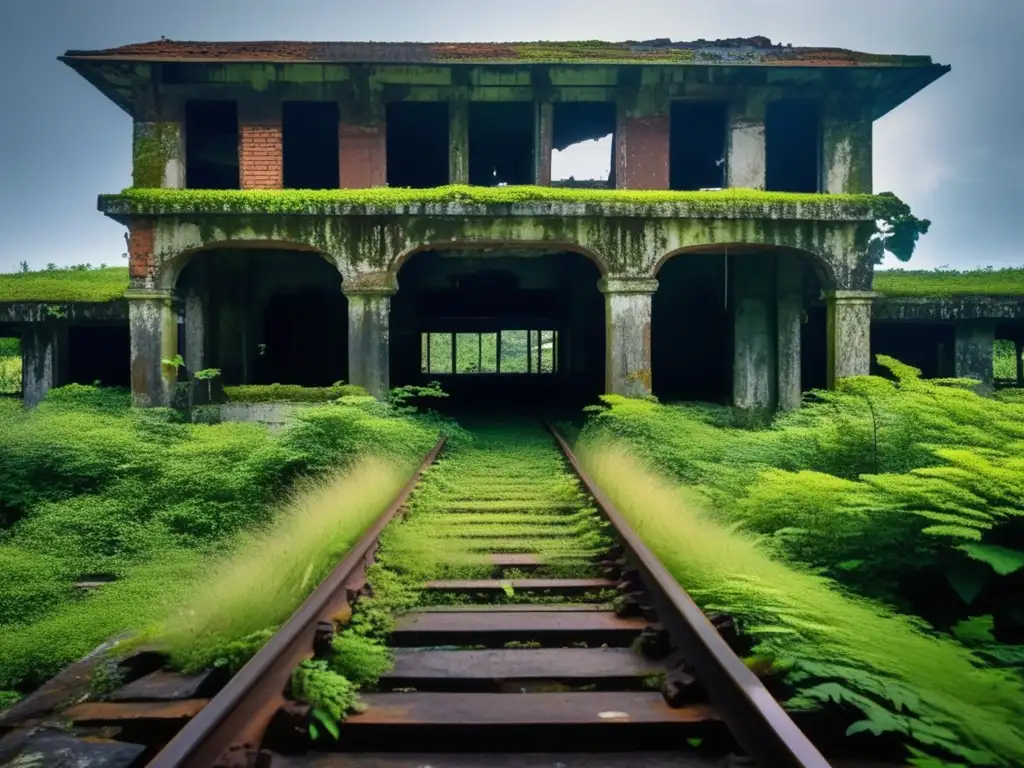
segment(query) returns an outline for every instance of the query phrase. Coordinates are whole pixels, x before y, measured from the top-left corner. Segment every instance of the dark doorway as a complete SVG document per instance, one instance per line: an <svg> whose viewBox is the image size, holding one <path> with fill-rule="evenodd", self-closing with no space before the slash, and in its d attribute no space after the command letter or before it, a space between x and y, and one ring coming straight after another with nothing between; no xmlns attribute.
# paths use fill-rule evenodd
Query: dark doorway
<svg viewBox="0 0 1024 768"><path fill-rule="evenodd" d="M217 101L193 100L186 103L185 137L186 185L193 189L236 189L240 188L237 104L233 101Z"/></svg>
<svg viewBox="0 0 1024 768"><path fill-rule="evenodd" d="M338 104L333 102L296 101L283 103L282 111L283 187L293 189L336 189L340 187L339 126Z"/></svg>
<svg viewBox="0 0 1024 768"><path fill-rule="evenodd" d="M263 335L265 350L259 359L257 370L258 383L298 384L305 386L328 386L343 378L338 359L340 348L338 333L347 323L341 297L332 297L317 286L275 294L267 304L263 319Z"/></svg>
<svg viewBox="0 0 1024 768"><path fill-rule="evenodd" d="M769 103L766 117L766 189L772 191L814 193L820 191L820 171L822 139L820 109L817 102L805 100L785 100Z"/></svg>
<svg viewBox="0 0 1024 768"><path fill-rule="evenodd" d="M677 101L671 104L670 153L670 188L674 190L697 190L705 188L720 188L725 186L725 165L727 122L726 104L717 102Z"/></svg>
<svg viewBox="0 0 1024 768"><path fill-rule="evenodd" d="M387 184L392 187L425 188L443 186L449 183L449 102L394 102L387 105Z"/></svg>

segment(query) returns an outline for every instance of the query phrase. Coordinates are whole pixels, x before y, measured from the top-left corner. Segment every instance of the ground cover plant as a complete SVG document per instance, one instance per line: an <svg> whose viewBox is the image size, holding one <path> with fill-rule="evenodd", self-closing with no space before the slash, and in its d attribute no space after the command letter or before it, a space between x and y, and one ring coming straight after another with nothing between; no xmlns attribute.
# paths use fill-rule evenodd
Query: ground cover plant
<svg viewBox="0 0 1024 768"><path fill-rule="evenodd" d="M977 396L964 381L923 381L916 370L882 357L891 377L848 378L837 392L815 392L800 411L780 417L767 429L742 428L732 412L708 406L665 406L649 401L610 397L584 428L580 444L592 470L681 582L708 607L737 614L760 648L801 692L796 703L830 699L860 709L865 718L853 731L897 732L919 749L972 765L1019 765L1024 757L1024 697L1019 670L1022 662L1024 543L1020 499L1024 497L1024 411L1020 404Z"/></svg>
<svg viewBox="0 0 1024 768"><path fill-rule="evenodd" d="M304 408L293 425L276 436L257 424L196 425L183 422L175 413L159 409L131 410L127 392L72 385L52 391L39 408L26 412L15 401L0 408L0 564L6 577L0 583L0 690L27 691L113 635L150 626L187 599L213 558L238 549L243 535L272 523L298 479L345 471L393 485L391 476L356 463L360 457L376 456L401 466L426 454L444 425L437 420L419 419L371 398L344 398L342 403ZM114 580L88 593L74 588L76 581ZM351 503L363 516L378 498L361 486L365 504ZM344 535L333 542L344 547Z"/></svg>
<svg viewBox="0 0 1024 768"><path fill-rule="evenodd" d="M891 296L938 297L965 296L973 295L1024 296L1024 268L1007 268L1001 269L987 268L975 270L877 270L874 275L873 290Z"/></svg>
<svg viewBox="0 0 1024 768"><path fill-rule="evenodd" d="M108 302L121 298L129 283L128 267L112 267L102 266L94 268L89 265L59 268L50 264L46 269L30 271L24 264L23 272L0 274L0 301L23 302ZM54 311L59 311L59 307L54 307Z"/></svg>
<svg viewBox="0 0 1024 768"><path fill-rule="evenodd" d="M0 338L0 394L20 394L22 385L21 378L22 366L20 346L20 340L16 338Z"/></svg>

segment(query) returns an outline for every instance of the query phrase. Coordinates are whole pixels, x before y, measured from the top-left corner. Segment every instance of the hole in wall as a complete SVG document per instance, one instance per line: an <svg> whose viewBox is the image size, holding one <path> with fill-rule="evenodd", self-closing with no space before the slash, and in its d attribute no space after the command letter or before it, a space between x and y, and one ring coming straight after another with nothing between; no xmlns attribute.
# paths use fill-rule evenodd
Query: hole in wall
<svg viewBox="0 0 1024 768"><path fill-rule="evenodd" d="M612 163L613 140L616 119L614 102L560 102L553 105L551 177L552 186L571 188L608 188L614 185L612 175Z"/></svg>

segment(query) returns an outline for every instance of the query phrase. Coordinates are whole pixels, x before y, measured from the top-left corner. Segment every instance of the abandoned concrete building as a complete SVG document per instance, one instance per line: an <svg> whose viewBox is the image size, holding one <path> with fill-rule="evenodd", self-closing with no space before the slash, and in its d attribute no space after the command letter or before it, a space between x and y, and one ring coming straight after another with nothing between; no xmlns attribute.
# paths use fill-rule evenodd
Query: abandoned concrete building
<svg viewBox="0 0 1024 768"><path fill-rule="evenodd" d="M55 320L40 302L4 307L0 325L23 336L26 403L67 379L129 384L139 406L169 404L178 381L201 369L218 368L224 385L278 383L320 386L343 380L382 396L389 387L438 380L455 395L505 401L542 398L589 400L606 391L784 409L799 406L802 391L871 370L873 280L872 124L949 70L925 56L887 56L780 45L756 38L707 42L456 44L159 41L99 51L68 51L61 59L133 118L133 188L100 198L99 209L127 227L130 284L122 299L103 306L76 305ZM978 373L999 322L1020 337L1021 310L910 309L889 301L875 307L907 353L942 373ZM552 157L580 142L606 153L607 173L600 179L557 178ZM180 353L184 367L166 364Z"/></svg>

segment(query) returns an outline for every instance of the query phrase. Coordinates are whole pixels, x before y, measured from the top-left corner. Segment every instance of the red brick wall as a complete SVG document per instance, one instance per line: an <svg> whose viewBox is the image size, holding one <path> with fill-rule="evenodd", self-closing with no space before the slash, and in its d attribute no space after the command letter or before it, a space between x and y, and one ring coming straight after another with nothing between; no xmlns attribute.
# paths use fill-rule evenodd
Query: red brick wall
<svg viewBox="0 0 1024 768"><path fill-rule="evenodd" d="M339 142L340 188L364 188L385 186L386 182L386 128L383 122L371 126L347 124L343 122L339 124Z"/></svg>
<svg viewBox="0 0 1024 768"><path fill-rule="evenodd" d="M646 117L627 117L619 119L616 143L616 184L617 188L663 190L669 188L669 139L670 133L669 116L663 115Z"/></svg>
<svg viewBox="0 0 1024 768"><path fill-rule="evenodd" d="M154 251L154 241L155 237L153 223L148 221L135 221L130 224L128 249L129 255L129 270L131 278L146 278L154 275L156 265Z"/></svg>
<svg viewBox="0 0 1024 768"><path fill-rule="evenodd" d="M242 125L240 129L240 181L242 189L281 189L283 184L282 134L280 125Z"/></svg>

